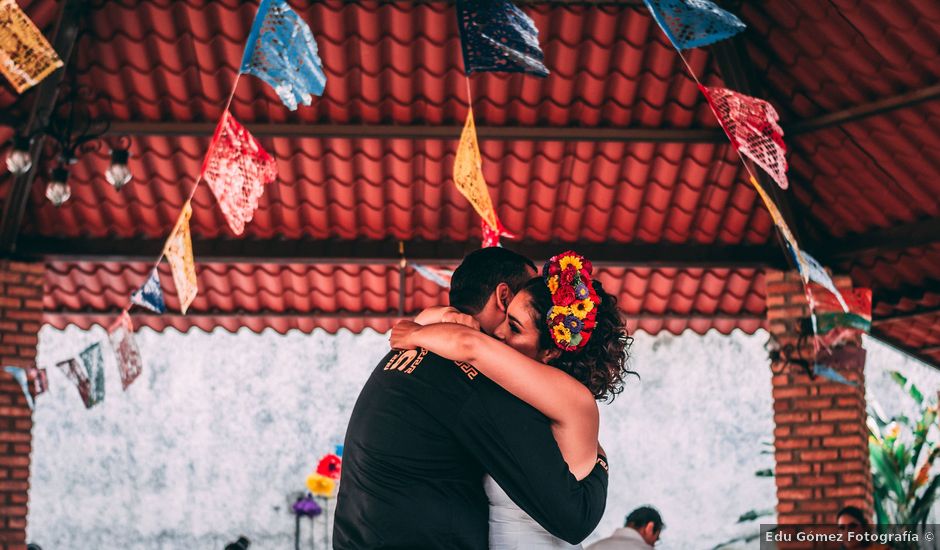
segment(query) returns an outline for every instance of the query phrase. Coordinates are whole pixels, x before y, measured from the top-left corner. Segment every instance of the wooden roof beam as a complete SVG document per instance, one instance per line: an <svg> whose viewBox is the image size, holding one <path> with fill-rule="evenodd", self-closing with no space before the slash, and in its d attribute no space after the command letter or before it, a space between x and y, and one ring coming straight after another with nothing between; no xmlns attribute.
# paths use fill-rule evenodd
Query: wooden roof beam
<svg viewBox="0 0 940 550"><path fill-rule="evenodd" d="M478 137L482 140L511 141L612 142L675 143L722 143L727 140L720 128L646 128L535 126L477 126ZM458 140L462 127L453 125L334 124L275 123L244 123L254 136L265 138L334 138L369 139ZM211 137L215 129L215 123L185 122L113 121L109 133L133 136L161 136L166 137L199 136Z"/></svg>
<svg viewBox="0 0 940 550"><path fill-rule="evenodd" d="M914 106L924 102L940 98L940 83L930 86L834 112L808 119L797 121L786 125L786 135L791 136L803 134L827 128L846 124L893 111Z"/></svg>
<svg viewBox="0 0 940 550"><path fill-rule="evenodd" d="M766 267L781 268L785 265L783 256L776 247L763 245L686 244L672 243L545 242L508 240L504 243L506 247L539 261L566 249L574 249L589 257L597 267L716 268L762 269ZM303 240L197 239L192 242L197 263L254 264L338 264L399 265L398 240ZM42 237L23 237L19 257L26 259L39 259L49 262L152 262L159 256L164 244L163 239L65 239ZM457 265L466 254L480 247L479 240L461 241L405 241L405 256L409 261L430 265Z"/></svg>
<svg viewBox="0 0 940 550"><path fill-rule="evenodd" d="M818 251L821 258L831 261L852 261L865 256L928 245L940 242L940 217L933 217L880 229L876 229L862 233L851 234L841 238L829 241L823 249Z"/></svg>
<svg viewBox="0 0 940 550"><path fill-rule="evenodd" d="M131 316L143 319L150 318L182 318L193 320L208 318L226 319L251 318L286 319L302 318L331 319L394 319L417 316L418 311L407 311L401 314L397 310L381 311L322 311L318 310L304 311L277 311L269 310L247 311L190 311L185 314L174 311L159 314L139 309L132 312ZM625 313L628 321L664 321L721 320L744 321L764 321L765 313L749 313L735 314L692 312L688 314L668 313L659 314L647 313L633 314ZM47 315L67 317L73 319L84 319L105 316L118 316L123 310L115 309L94 310L90 309L72 310L68 309L44 311Z"/></svg>

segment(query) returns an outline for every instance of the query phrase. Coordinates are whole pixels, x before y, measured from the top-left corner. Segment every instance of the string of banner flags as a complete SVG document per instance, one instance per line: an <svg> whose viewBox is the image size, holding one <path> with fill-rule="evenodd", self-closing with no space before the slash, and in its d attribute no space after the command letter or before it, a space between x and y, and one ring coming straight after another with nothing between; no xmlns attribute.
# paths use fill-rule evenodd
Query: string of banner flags
<svg viewBox="0 0 940 550"><path fill-rule="evenodd" d="M312 97L322 95L327 81L313 32L285 0L262 0L251 28L237 74L198 175L160 254L144 283L131 296L115 322L107 328L108 339L119 368L123 389L127 389L142 371L142 361L129 312L134 305L161 315L167 311L158 268L163 259L167 260L178 295L180 311L185 315L199 291L189 222L192 215L192 199L200 183L208 184L233 234L241 235L252 218L266 186L278 177L275 160L229 110L241 75L249 74L269 84L289 111L312 103ZM722 87L704 87L681 51L706 46L736 35L747 27L738 18L708 0L643 0L650 12L677 52L742 161L751 182L769 212L798 268L808 300L815 334L817 301L810 286L815 282L833 294L843 313L850 314L850 307L823 267L800 246L775 203L760 183L745 158L760 166L781 189L788 189L786 147L777 112L768 102ZM467 88L468 110L454 159L453 182L480 216L482 246L499 246L502 237L512 238L497 216L482 169L483 164L473 114L470 75L483 72L517 72L545 78L548 74L534 21L509 0L458 0L455 7L461 42ZM33 22L20 9L14 0L0 0L0 70L20 94L62 66L62 61ZM104 356L101 343L92 344L76 357L56 364L78 388L86 407L92 407L104 398ZM450 270L411 264L417 274L442 287L449 287ZM33 393L48 386L45 369L37 369L27 377L36 380Z"/></svg>
<svg viewBox="0 0 940 550"><path fill-rule="evenodd" d="M777 112L769 102L722 87L705 87L683 55L682 50L708 45L732 37L745 29L746 25L734 15L705 0L643 0L676 51L686 69L707 101L711 110L740 158L753 186L767 209L797 267L807 300L812 330L812 340L816 354L822 349L830 349L849 341L857 331L868 332L871 326L871 289L855 289L846 297L836 286L825 268L812 256L800 247L786 220L745 159L749 159L765 171L782 190L788 189L786 147ZM820 285L836 302L814 292L812 282ZM825 326L820 327L820 314Z"/></svg>

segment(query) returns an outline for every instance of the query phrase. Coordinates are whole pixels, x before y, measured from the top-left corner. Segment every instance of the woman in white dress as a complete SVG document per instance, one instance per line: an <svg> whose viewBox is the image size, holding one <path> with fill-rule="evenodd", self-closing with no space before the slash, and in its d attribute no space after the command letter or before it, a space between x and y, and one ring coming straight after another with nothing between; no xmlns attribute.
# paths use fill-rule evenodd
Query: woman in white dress
<svg viewBox="0 0 940 550"><path fill-rule="evenodd" d="M401 322L392 329L391 345L399 349L424 348L454 361L469 363L486 376L551 419L553 434L572 474L580 481L592 471L602 451L598 443L599 415L596 400L611 399L620 392L626 375L627 350L631 342L615 297L605 292L600 283L594 280L591 262L571 251L552 257L545 265L541 276L532 279L512 300L507 309L507 318L491 337L470 326L440 321L453 317L451 308L430 308L412 322ZM529 549L568 549L577 548L551 535L516 505L490 477L483 482L490 501L490 548L498 550Z"/></svg>

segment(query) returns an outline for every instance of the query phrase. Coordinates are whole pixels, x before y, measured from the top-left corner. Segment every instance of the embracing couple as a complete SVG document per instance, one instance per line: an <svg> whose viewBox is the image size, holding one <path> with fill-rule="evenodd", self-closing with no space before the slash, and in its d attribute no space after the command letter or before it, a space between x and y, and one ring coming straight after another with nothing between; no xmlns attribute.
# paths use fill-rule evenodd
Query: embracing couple
<svg viewBox="0 0 940 550"><path fill-rule="evenodd" d="M350 420L344 446L344 461L334 525L334 548L339 550L390 549L509 549L574 548L593 531L605 511L608 478L606 457L598 442L599 413L596 400L608 399L622 390L630 341L617 301L593 277L592 263L572 251L550 258L539 274L530 259L496 246L470 253L452 275L449 307L431 307L412 321L399 322L391 332L392 351L382 359L361 391Z"/></svg>

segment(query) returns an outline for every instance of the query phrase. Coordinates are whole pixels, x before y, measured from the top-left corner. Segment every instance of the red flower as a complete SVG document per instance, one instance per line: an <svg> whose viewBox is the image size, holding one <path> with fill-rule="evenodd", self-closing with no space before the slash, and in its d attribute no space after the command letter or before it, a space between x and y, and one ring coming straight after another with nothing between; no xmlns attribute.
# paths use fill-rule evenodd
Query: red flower
<svg viewBox="0 0 940 550"><path fill-rule="evenodd" d="M551 320L549 324L550 327L559 324L563 323L565 316L560 314L554 316Z"/></svg>
<svg viewBox="0 0 940 550"><path fill-rule="evenodd" d="M318 474L335 480L340 478L341 472L342 459L334 454L326 454L320 461L315 472Z"/></svg>
<svg viewBox="0 0 940 550"><path fill-rule="evenodd" d="M582 272L586 272L589 276L593 273L593 266L590 260L589 260L585 258L582 261Z"/></svg>
<svg viewBox="0 0 940 550"><path fill-rule="evenodd" d="M567 306L575 301L575 293L573 287L569 286L561 286L553 296L553 301L555 305L563 306Z"/></svg>
<svg viewBox="0 0 940 550"><path fill-rule="evenodd" d="M561 272L561 280L563 284L570 285L573 283L578 273L578 271L572 266L570 266Z"/></svg>
<svg viewBox="0 0 940 550"><path fill-rule="evenodd" d="M587 317L583 320L583 324L582 335L585 331L589 334L596 324L596 315L592 312L586 316ZM586 338L588 336L582 336Z"/></svg>
<svg viewBox="0 0 940 550"><path fill-rule="evenodd" d="M559 273L560 271L560 267L558 263L554 261L550 261L549 263L548 270L550 275L554 275Z"/></svg>
<svg viewBox="0 0 940 550"><path fill-rule="evenodd" d="M601 301L599 297L594 288L593 284L587 285L589 292L589 299L594 303L595 307L599 305Z"/></svg>

